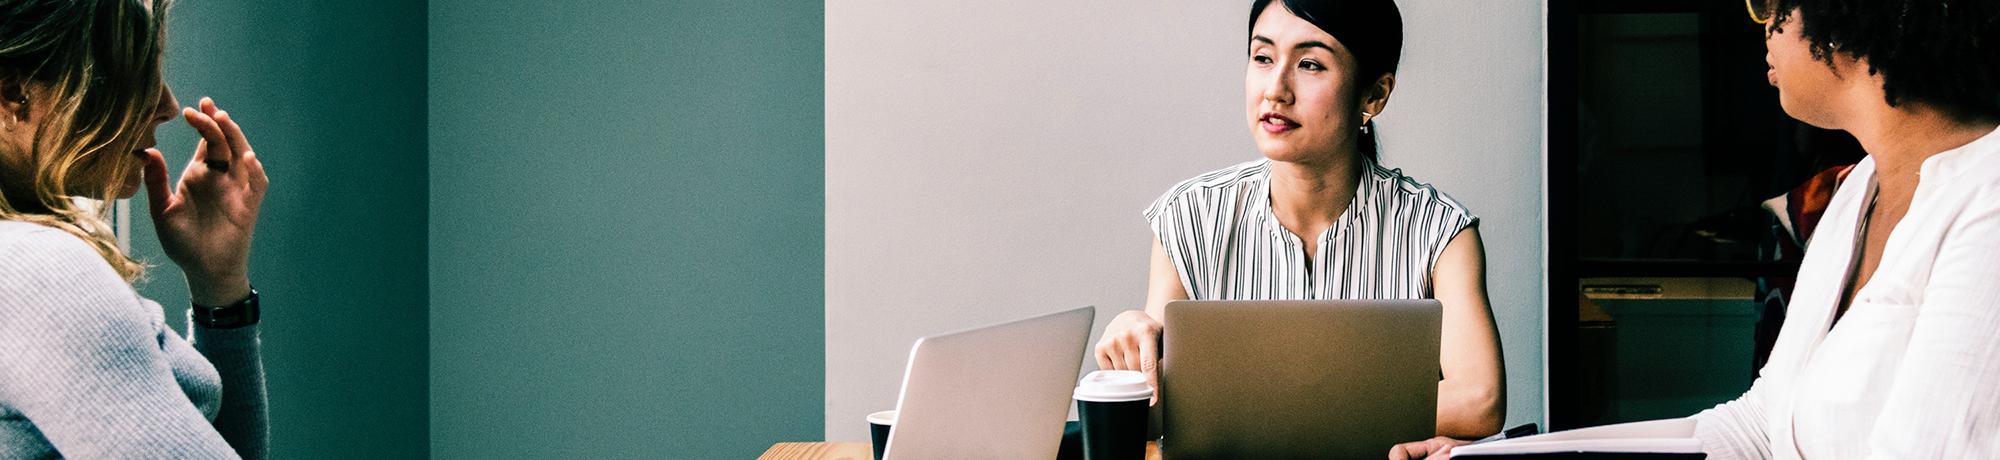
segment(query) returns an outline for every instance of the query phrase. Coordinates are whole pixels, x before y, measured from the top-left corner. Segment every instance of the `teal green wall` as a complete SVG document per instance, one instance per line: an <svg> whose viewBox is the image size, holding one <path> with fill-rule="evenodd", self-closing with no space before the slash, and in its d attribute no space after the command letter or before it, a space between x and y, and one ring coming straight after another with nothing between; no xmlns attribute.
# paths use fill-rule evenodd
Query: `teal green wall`
<svg viewBox="0 0 2000 460"><path fill-rule="evenodd" d="M253 282L264 296L263 343L268 376L273 458L420 458L428 454L426 225L425 22L422 2L275 2L244 0L178 1L170 15L166 77L185 106L211 95L243 125L272 181L263 208L251 260ZM159 300L175 328L184 328L187 293L183 276L162 254L140 197L134 201L133 252L156 267L139 287L144 295ZM192 153L196 134L179 120L160 128L160 144L176 176Z"/></svg>
<svg viewBox="0 0 2000 460"><path fill-rule="evenodd" d="M753 458L776 440L819 440L823 434L823 15L820 3L780 4L735 1L583 2L437 0L430 3L430 143L431 421L433 453L442 458Z"/></svg>

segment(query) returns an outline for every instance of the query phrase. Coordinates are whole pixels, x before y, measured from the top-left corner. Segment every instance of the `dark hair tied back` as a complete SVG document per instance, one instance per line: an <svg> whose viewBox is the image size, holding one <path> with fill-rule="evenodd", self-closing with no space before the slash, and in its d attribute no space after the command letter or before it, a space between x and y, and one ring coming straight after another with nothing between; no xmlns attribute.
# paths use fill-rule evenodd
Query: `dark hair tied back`
<svg viewBox="0 0 2000 460"><path fill-rule="evenodd" d="M1396 72L1403 42L1403 25L1399 9L1393 0L1278 0L1288 11L1329 34L1354 56L1358 67L1355 71L1356 84L1370 84L1381 75ZM1372 161L1377 160L1379 149L1376 131L1371 120L1365 124L1366 133L1361 136L1358 147L1362 155ZM1273 0L1254 0L1249 19L1249 29L1253 30L1259 16Z"/></svg>

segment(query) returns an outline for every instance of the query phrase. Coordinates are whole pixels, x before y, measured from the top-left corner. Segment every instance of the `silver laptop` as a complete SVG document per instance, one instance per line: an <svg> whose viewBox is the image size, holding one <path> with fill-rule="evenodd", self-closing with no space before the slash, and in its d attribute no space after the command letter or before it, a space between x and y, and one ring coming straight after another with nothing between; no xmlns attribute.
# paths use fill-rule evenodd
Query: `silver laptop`
<svg viewBox="0 0 2000 460"><path fill-rule="evenodd" d="M1056 458L1094 317L1095 307L1084 307L1007 323L919 339L913 347L897 405L898 413L884 453L884 459L997 459Z"/></svg>
<svg viewBox="0 0 2000 460"><path fill-rule="evenodd" d="M1342 300L1334 301L1176 301L1165 306L1161 385L1161 451L1170 458L1384 458L1393 445L1434 437L1442 306L1436 300Z"/></svg>

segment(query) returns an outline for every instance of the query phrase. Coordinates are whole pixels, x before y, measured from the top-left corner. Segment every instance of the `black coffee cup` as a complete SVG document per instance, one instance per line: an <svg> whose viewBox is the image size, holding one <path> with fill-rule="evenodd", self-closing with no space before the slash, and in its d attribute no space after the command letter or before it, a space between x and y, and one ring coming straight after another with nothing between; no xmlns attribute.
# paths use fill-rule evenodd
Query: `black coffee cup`
<svg viewBox="0 0 2000 460"><path fill-rule="evenodd" d="M1110 460L1141 459L1145 457L1149 401L1153 393L1142 372L1124 370L1095 371L1082 378L1074 393L1078 406L1084 456L1085 460Z"/></svg>
<svg viewBox="0 0 2000 460"><path fill-rule="evenodd" d="M879 460L883 458L890 434L897 415L897 410L874 412L866 417L870 425L872 438L873 458Z"/></svg>

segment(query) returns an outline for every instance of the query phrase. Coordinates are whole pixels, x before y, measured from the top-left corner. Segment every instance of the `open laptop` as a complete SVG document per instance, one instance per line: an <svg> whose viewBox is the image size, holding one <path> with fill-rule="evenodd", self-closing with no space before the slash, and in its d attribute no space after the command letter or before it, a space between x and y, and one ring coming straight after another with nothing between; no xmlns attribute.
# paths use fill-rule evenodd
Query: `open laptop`
<svg viewBox="0 0 2000 460"><path fill-rule="evenodd" d="M898 413L884 453L884 459L994 458L999 459L1056 458L1096 308L1084 307L1007 323L919 339L913 347L897 405Z"/></svg>
<svg viewBox="0 0 2000 460"><path fill-rule="evenodd" d="M1172 458L1383 458L1394 444L1434 437L1442 306L1436 300L1336 300L1332 301L1175 301L1165 307L1160 386L1162 453Z"/></svg>

